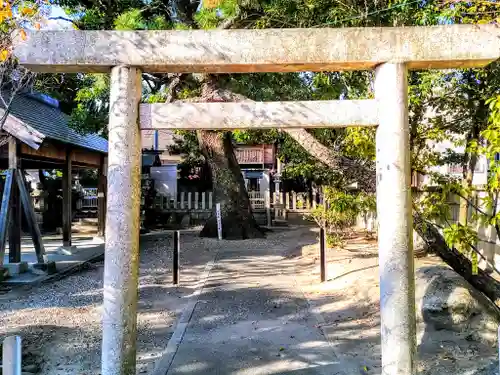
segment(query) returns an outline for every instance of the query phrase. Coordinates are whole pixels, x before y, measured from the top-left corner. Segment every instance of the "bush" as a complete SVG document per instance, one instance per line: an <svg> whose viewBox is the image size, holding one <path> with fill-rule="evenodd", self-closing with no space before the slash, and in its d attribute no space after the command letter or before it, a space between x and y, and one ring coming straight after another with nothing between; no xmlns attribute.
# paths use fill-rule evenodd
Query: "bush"
<svg viewBox="0 0 500 375"><path fill-rule="evenodd" d="M361 193L356 193L341 191L329 187L324 189L324 204L319 205L306 217L310 220L313 220L321 227L325 228L328 246L342 246L346 237L353 233L351 228L355 225L357 217L361 214L375 209L375 197Z"/></svg>

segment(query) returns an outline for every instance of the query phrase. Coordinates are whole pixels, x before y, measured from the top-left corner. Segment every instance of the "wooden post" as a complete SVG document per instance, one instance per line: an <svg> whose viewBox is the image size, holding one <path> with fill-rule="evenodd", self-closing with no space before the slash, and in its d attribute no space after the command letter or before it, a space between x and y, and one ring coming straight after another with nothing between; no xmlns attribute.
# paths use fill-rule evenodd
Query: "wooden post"
<svg viewBox="0 0 500 375"><path fill-rule="evenodd" d="M195 192L194 197L194 208L196 211L199 207L199 192Z"/></svg>
<svg viewBox="0 0 500 375"><path fill-rule="evenodd" d="M377 201L377 215L379 228L378 237L378 246L380 271L380 289L382 374L414 375L416 371L414 364L416 348L415 300L412 228L412 213L409 141L407 67L402 63L387 63L377 67L375 74L375 96L379 103L380 124L377 130L376 139Z"/></svg>
<svg viewBox="0 0 500 375"><path fill-rule="evenodd" d="M275 191L273 195L272 193L274 204L274 218L277 219L278 219L279 215L279 209L277 208L280 202L279 201L279 192L277 191Z"/></svg>
<svg viewBox="0 0 500 375"><path fill-rule="evenodd" d="M107 160L106 156L102 153L99 170L98 189L98 236L105 236L106 211L107 187Z"/></svg>
<svg viewBox="0 0 500 375"><path fill-rule="evenodd" d="M179 278L180 260L179 254L180 256L180 232L178 231L174 231L173 242L174 246L173 253L173 284L178 286L179 282Z"/></svg>
<svg viewBox="0 0 500 375"><path fill-rule="evenodd" d="M297 208L297 194L294 190L294 192L292 192L292 206L293 210L296 210Z"/></svg>
<svg viewBox="0 0 500 375"><path fill-rule="evenodd" d="M20 197L15 176L15 171L21 168L20 148L20 144L18 140L11 136L9 139L9 169L13 169L13 181L11 193L12 194L10 202L11 207L10 212L9 235L9 263L19 263L21 260L21 242L22 220L22 210Z"/></svg>
<svg viewBox="0 0 500 375"><path fill-rule="evenodd" d="M184 209L184 200L185 192L181 192L180 195L180 208L181 210Z"/></svg>
<svg viewBox="0 0 500 375"><path fill-rule="evenodd" d="M137 312L138 292L140 212L141 190L141 146L138 122L138 108L141 95L141 73L139 69L126 66L118 66L111 69L110 101L108 159L108 190L106 230L103 299L102 375L136 375Z"/></svg>
<svg viewBox="0 0 500 375"><path fill-rule="evenodd" d="M315 209L316 209L317 205L317 192L316 188L313 189L312 200L312 208Z"/></svg>
<svg viewBox="0 0 500 375"><path fill-rule="evenodd" d="M285 199L286 197L285 193L283 192L284 193L280 193L280 201L282 208L282 218L283 220L287 220L287 211Z"/></svg>
<svg viewBox="0 0 500 375"><path fill-rule="evenodd" d="M46 256L41 234L38 224L36 220L33 202L27 190L26 186L26 182L21 170L17 168L15 175L18 188L20 196L20 200L26 219L35 249L38 264L43 264L47 263L47 258Z"/></svg>
<svg viewBox="0 0 500 375"><path fill-rule="evenodd" d="M1 204L0 211L0 271L4 261L5 248L8 231L9 219L10 218L11 202L13 191L16 186L14 183L15 179L15 169L8 169L6 175L5 182ZM0 276L0 281L2 281L3 272Z"/></svg>
<svg viewBox="0 0 500 375"><path fill-rule="evenodd" d="M208 209L211 210L212 210L213 206L213 192L209 192L208 197Z"/></svg>
<svg viewBox="0 0 500 375"><path fill-rule="evenodd" d="M290 208L290 195L288 191L286 194L286 209L289 210Z"/></svg>
<svg viewBox="0 0 500 375"><path fill-rule="evenodd" d="M104 153L101 157L101 162L99 168L99 179L97 189L97 235L103 237L105 236L106 220L106 203L107 177L106 179L107 171L107 159Z"/></svg>
<svg viewBox="0 0 500 375"><path fill-rule="evenodd" d="M202 195L202 199L201 203L202 207L202 210L205 210L206 208L206 192L203 192Z"/></svg>
<svg viewBox="0 0 500 375"><path fill-rule="evenodd" d="M320 266L321 282L325 282L326 280L326 271L327 267L326 256L326 235L325 230L322 226L320 229Z"/></svg>
<svg viewBox="0 0 500 375"><path fill-rule="evenodd" d="M71 247L72 243L71 227L72 225L72 159L72 152L70 148L67 148L66 153L66 158L62 173L62 198L63 230L63 247Z"/></svg>
<svg viewBox="0 0 500 375"><path fill-rule="evenodd" d="M265 194L265 204L266 214L267 224L268 226L272 226L271 207L271 195L269 190L267 190Z"/></svg>

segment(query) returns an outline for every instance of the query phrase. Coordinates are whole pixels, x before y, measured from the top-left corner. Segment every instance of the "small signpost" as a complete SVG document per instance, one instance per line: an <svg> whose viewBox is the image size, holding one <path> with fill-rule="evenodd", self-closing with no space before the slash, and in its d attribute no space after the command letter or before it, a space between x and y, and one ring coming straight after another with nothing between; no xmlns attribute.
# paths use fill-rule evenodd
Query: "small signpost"
<svg viewBox="0 0 500 375"><path fill-rule="evenodd" d="M222 230L221 211L221 205L222 204L218 203L216 205L216 213L217 223L218 239L221 240L222 240Z"/></svg>

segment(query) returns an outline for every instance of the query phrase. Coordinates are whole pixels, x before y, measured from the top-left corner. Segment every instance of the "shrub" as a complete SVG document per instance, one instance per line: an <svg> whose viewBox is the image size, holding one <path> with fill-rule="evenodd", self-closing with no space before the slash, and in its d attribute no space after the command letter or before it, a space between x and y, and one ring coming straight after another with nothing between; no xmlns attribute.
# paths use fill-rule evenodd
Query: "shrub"
<svg viewBox="0 0 500 375"><path fill-rule="evenodd" d="M325 228L328 246L342 246L346 237L352 233L352 228L356 222L357 217L361 214L375 209L375 197L361 193L345 192L328 187L324 189L324 203L319 205L307 216L309 220L313 220L321 227Z"/></svg>

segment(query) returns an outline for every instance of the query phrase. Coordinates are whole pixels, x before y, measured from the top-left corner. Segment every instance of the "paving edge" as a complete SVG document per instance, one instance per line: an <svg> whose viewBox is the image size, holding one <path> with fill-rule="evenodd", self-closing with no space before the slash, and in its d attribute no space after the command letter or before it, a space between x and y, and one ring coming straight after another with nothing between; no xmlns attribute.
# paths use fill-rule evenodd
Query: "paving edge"
<svg viewBox="0 0 500 375"><path fill-rule="evenodd" d="M187 305L183 310L178 322L172 335L168 342L167 346L160 359L156 363L152 375L167 375L169 371L179 347L182 342L185 333L202 292L213 268L217 260L218 252L216 252L213 259L206 264L202 276L199 281L200 285L198 289L190 296L190 299Z"/></svg>

